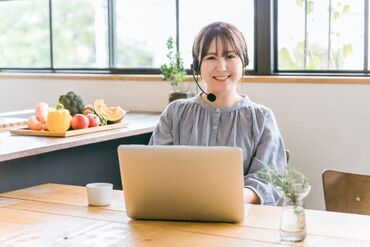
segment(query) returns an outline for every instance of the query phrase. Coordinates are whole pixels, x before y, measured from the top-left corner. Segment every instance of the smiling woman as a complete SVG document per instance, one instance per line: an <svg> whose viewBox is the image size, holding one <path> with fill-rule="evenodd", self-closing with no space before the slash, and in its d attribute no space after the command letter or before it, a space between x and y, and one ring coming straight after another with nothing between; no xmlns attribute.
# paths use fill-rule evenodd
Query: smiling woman
<svg viewBox="0 0 370 247"><path fill-rule="evenodd" d="M200 74L202 80L207 86L207 98L211 95L215 95L219 98L216 102L209 100L216 106L222 108L232 105L240 101L241 97L236 90L236 86L243 76L243 72L249 61L246 42L241 32L239 31L233 26L226 23L216 22L215 23L208 25L202 29L195 39L192 51L193 57L193 68L195 74Z"/></svg>
<svg viewBox="0 0 370 247"><path fill-rule="evenodd" d="M257 173L261 168L269 168L279 170L284 170L286 164L285 149L275 118L271 110L263 106L250 101L247 97L242 97L237 91L236 85L242 77L243 71L248 62L245 41L240 31L230 24L222 22L216 22L208 25L200 30L194 41L193 48L193 71L207 86L206 92L189 99L177 100L168 105L162 114L160 121L153 133L150 144L155 145L222 146L240 147L243 151L245 203L277 204L281 196L276 188L259 177ZM217 97L210 98L210 94Z"/></svg>

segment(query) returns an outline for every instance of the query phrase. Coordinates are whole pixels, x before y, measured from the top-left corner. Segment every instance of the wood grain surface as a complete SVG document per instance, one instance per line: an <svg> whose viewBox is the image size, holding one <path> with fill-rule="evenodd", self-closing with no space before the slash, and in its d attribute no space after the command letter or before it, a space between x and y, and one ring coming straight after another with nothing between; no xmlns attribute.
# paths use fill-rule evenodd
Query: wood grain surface
<svg viewBox="0 0 370 247"><path fill-rule="evenodd" d="M370 246L370 237L368 233L370 226L370 216L310 210L306 210L307 236L304 241L292 244L280 241L279 230L281 207L276 207L245 204L245 220L239 224L166 221L154 221L132 220L126 216L122 191L115 191L111 205L106 207L92 207L87 205L86 192L84 187L54 184L45 184L29 188L0 194L0 246L7 246L166 246L307 246Z"/></svg>
<svg viewBox="0 0 370 247"><path fill-rule="evenodd" d="M68 137L85 134L103 131L110 130L127 127L129 124L129 122L124 120L124 121L117 123L101 126L88 128L73 130L69 130L64 132L46 131L40 131L32 130L28 128L13 129L9 130L11 134L18 135L42 136L51 137Z"/></svg>

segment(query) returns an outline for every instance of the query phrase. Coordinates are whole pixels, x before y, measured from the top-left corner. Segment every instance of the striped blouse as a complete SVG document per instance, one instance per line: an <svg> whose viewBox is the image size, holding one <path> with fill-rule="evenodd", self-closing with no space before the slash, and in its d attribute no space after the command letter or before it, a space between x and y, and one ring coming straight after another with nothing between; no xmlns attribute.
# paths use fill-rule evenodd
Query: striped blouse
<svg viewBox="0 0 370 247"><path fill-rule="evenodd" d="M262 168L267 167L280 170L285 168L286 164L286 157L284 144L274 116L271 110L268 108L250 101L248 97L243 98L240 102L226 108L221 109L213 107L205 103L199 94L193 98L177 100L168 105L161 115L160 120L154 131L149 143L151 145L178 145L221 146L235 146L240 147L243 151L244 181L244 186L253 190L260 198L261 204L276 205L282 196L273 185L263 180L257 173Z"/></svg>

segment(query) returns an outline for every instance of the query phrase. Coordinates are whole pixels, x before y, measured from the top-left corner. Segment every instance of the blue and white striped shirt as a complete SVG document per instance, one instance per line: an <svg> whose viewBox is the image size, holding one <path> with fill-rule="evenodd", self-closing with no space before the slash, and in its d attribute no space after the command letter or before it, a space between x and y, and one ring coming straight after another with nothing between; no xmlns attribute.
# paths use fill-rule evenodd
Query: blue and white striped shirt
<svg viewBox="0 0 370 247"><path fill-rule="evenodd" d="M272 184L268 183L258 176L257 172L262 168L267 167L279 170L284 169L286 165L286 157L284 144L274 116L272 112L269 108L255 103L251 101L246 97L241 101L229 107L221 109L213 107L205 103L199 94L193 98L177 100L168 105L161 115L159 123L155 129L149 143L151 145L182 145L205 146L235 146L240 147L243 151L244 179L244 185L256 192L260 199L262 204L276 205L282 196Z"/></svg>

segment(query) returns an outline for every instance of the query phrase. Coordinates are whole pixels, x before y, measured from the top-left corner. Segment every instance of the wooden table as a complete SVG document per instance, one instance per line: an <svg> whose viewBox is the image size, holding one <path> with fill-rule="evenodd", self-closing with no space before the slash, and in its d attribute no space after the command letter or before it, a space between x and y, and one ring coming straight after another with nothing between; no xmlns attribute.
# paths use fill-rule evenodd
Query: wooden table
<svg viewBox="0 0 370 247"><path fill-rule="evenodd" d="M114 191L112 204L107 207L91 207L87 206L85 187L56 184L45 184L20 190L0 194L0 246L192 246L251 246L255 247L264 246L351 246L370 246L370 216L359 215L310 210L306 210L306 218L308 234L305 241L293 244L280 242L278 228L279 228L281 208L268 206L250 205L245 205L246 213L244 222L240 224L154 221L138 221L132 220L125 215L122 191Z"/></svg>

